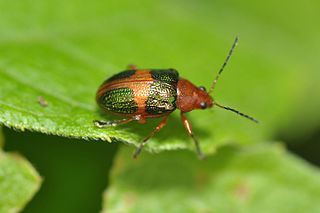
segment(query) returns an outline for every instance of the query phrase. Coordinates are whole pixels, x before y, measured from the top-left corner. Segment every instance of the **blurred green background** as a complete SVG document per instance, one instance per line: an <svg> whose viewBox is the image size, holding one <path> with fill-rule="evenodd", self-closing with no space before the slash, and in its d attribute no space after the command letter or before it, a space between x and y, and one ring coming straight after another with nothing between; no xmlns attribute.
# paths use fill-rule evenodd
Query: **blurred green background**
<svg viewBox="0 0 320 213"><path fill-rule="evenodd" d="M302 1L196 1L192 0L154 1L87 1L80 0L64 1L34 1L13 2L0 0L0 85L1 123L20 131L3 127L4 151L17 151L29 160L44 179L40 190L22 212L96 212L102 209L102 193L108 186L111 172L115 185L114 191L123 178L116 179L120 169L130 171L130 154L117 155L115 151L123 146L99 141L72 139L19 130L29 129L63 136L64 125L70 126L68 136L73 136L72 129L90 126L90 121L100 115L96 111L94 100L95 91L104 78L125 68L130 62L146 68L176 68L182 76L199 85L209 86L225 58L236 35L240 38L239 44L217 86L214 96L221 103L232 106L259 119L262 123L257 126L243 119L222 110L192 112L189 117L205 151L213 154L217 148L233 144L249 147L283 142L288 149L313 164L314 176L318 175L320 140L320 71L320 27L320 4L315 0ZM49 94L49 103L59 105L50 95L54 94L62 100L67 100L63 109L71 103L81 104L95 113L66 110L68 122L54 121L54 110L47 122L53 125L41 125L46 112L27 96L38 89ZM168 127L152 141L149 148L156 151L181 148L194 148L181 126L177 127L178 135L172 135L172 129L181 124L176 111ZM142 128L135 124L109 133L125 140L137 141L156 124L152 122ZM195 167L194 159L178 152L177 157L168 156L174 160L186 159ZM92 137L94 129L86 132L80 132L77 137ZM20 116L21 109L42 113ZM228 169L228 160L222 157L222 166ZM115 211L115 202L110 204L110 212ZM167 165L160 164L159 169L166 171ZM152 156L144 159L152 165ZM148 165L140 170L148 174ZM207 167L219 166L206 162ZM111 170L115 157L117 164ZM122 198L115 193L115 200ZM18 124L27 124L20 128ZM165 157L171 154L160 154Z"/></svg>

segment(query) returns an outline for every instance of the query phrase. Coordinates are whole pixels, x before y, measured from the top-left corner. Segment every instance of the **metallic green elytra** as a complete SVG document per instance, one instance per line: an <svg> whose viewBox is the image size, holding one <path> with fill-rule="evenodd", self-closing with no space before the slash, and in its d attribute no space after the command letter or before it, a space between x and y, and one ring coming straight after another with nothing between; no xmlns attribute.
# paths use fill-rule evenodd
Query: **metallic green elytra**
<svg viewBox="0 0 320 213"><path fill-rule="evenodd" d="M176 97L177 99L176 85L163 82L159 81L155 81L150 85L150 89L148 97L146 103L146 112L149 114L161 114L170 112L176 109Z"/></svg>
<svg viewBox="0 0 320 213"><path fill-rule="evenodd" d="M129 88L119 88L113 89L106 91L102 97L101 98L101 102L103 106L104 106L106 110L118 113L127 114L132 114L136 112L138 108L138 107L135 101L134 102L134 97L133 90Z"/></svg>
<svg viewBox="0 0 320 213"><path fill-rule="evenodd" d="M150 71L152 78L161 82L165 82L174 84L178 84L177 83L179 79L179 73L174 69L165 69L167 70L161 69L154 69Z"/></svg>
<svg viewBox="0 0 320 213"><path fill-rule="evenodd" d="M171 112L176 109L177 89L177 84L179 77L178 72L172 68L167 70L152 70L150 71L152 79L154 79L153 83L151 83L148 97L146 103L146 112L149 114L162 114Z"/></svg>
<svg viewBox="0 0 320 213"><path fill-rule="evenodd" d="M179 80L179 75L177 71L173 69L154 69L150 70L129 70L121 72L111 77L104 82L99 89L97 95L97 101L100 106L107 111L119 114L131 116L134 115L155 117L159 117L165 114L168 114L176 109L177 91L177 84Z"/></svg>

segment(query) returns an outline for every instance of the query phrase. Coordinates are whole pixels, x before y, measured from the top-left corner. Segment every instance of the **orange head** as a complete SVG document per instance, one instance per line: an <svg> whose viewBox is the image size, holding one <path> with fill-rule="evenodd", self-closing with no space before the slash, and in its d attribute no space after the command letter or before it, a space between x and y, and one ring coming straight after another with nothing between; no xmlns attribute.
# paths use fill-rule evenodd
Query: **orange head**
<svg viewBox="0 0 320 213"><path fill-rule="evenodd" d="M202 86L198 87L193 84L189 81L185 79L180 78L177 85L177 108L181 110L183 112L187 112L191 111L195 109L203 109L210 108L212 107L214 103L212 98Z"/></svg>

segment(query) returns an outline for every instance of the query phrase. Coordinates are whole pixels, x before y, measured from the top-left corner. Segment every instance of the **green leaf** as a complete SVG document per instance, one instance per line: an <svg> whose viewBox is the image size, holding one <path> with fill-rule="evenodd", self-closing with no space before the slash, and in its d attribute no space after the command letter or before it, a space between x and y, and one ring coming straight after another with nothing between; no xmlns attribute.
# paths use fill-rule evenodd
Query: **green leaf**
<svg viewBox="0 0 320 213"><path fill-rule="evenodd" d="M4 137L2 131L2 126L0 126L0 150L3 148L4 144Z"/></svg>
<svg viewBox="0 0 320 213"><path fill-rule="evenodd" d="M103 129L93 127L92 120L97 119L111 120L116 118L100 113L95 103L95 93L99 85L108 77L124 69L128 63L134 63L143 68L162 68L173 67L179 70L181 76L190 80L197 85L210 85L217 71L223 62L236 34L240 33L240 44L222 76L214 93L215 99L223 104L230 105L253 116L262 121L260 125L256 125L221 109L214 109L214 114L209 111L192 112L188 116L192 123L195 134L206 152L214 152L219 145L231 143L248 144L268 139L275 135L279 128L291 124L302 98L309 94L309 83L314 81L317 69L307 69L307 73L301 80L301 70L311 60L314 67L317 63L305 56L302 63L298 58L307 51L294 51L291 47L306 48L300 37L288 34L288 30L273 19L268 20L271 13L263 13L260 3L250 4L250 12L243 4L231 4L223 2L170 1L103 1L52 1L29 0L16 4L1 0L0 7L6 9L0 13L0 123L19 130L26 129L50 134L88 139L100 139L108 141L122 141L136 146L160 121L152 121L145 125L131 124ZM179 117L176 111L169 120L169 125L153 138L146 148L155 151L174 149L195 148L181 125ZM320 102L315 101L310 104L308 112L315 112ZM47 108L38 103L39 96L48 102ZM305 122L312 120L316 123L316 116L308 116ZM271 30L265 26L275 26ZM297 85L297 79L303 83ZM291 19L283 24L289 24ZM290 35L290 40L285 39Z"/></svg>
<svg viewBox="0 0 320 213"><path fill-rule="evenodd" d="M167 212L293 212L319 212L320 206L318 199L320 195L320 175L319 171L304 161L288 153L279 145L268 145L260 146L256 145L245 149L240 149L229 146L222 148L217 154L202 161L197 160L193 153L181 152L167 152L157 155L145 153L137 160L131 160L131 150L123 147L116 160L113 168L110 185L104 196L104 207L103 212L163 212L163 209Z"/></svg>
<svg viewBox="0 0 320 213"><path fill-rule="evenodd" d="M29 163L26 159L17 154L11 153L5 153L0 150L0 212L19 212L33 196L37 192L39 188L41 183L41 179L38 175L34 168Z"/></svg>

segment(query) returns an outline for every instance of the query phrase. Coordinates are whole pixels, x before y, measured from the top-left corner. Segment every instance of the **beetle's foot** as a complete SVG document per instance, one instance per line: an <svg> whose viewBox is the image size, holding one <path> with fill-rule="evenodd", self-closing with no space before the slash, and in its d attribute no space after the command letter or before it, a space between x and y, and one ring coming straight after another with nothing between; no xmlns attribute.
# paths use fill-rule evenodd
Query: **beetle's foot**
<svg viewBox="0 0 320 213"><path fill-rule="evenodd" d="M127 123L133 121L131 120L135 120L132 118L125 118L123 119L110 121L106 121L96 120L93 121L94 125L100 128L103 128L113 126L113 127L118 125Z"/></svg>
<svg viewBox="0 0 320 213"><path fill-rule="evenodd" d="M194 137L195 136L191 137L195 140L196 151L197 155L200 160L204 160L206 157L206 156L202 151L198 142Z"/></svg>
<svg viewBox="0 0 320 213"><path fill-rule="evenodd" d="M198 153L198 157L200 160L204 160L206 157L206 155L202 153Z"/></svg>
<svg viewBox="0 0 320 213"><path fill-rule="evenodd" d="M93 122L95 126L100 127L98 128L103 128L112 126L116 126L117 124L116 122L112 121L108 121L94 120Z"/></svg>
<svg viewBox="0 0 320 213"><path fill-rule="evenodd" d="M206 157L207 156L203 153L199 143L196 139L192 133L191 136L195 143L196 151L197 155L200 160L204 160Z"/></svg>
<svg viewBox="0 0 320 213"><path fill-rule="evenodd" d="M133 155L134 160L135 159L137 159L137 158L140 154L144 146L142 143L138 148L137 147Z"/></svg>

